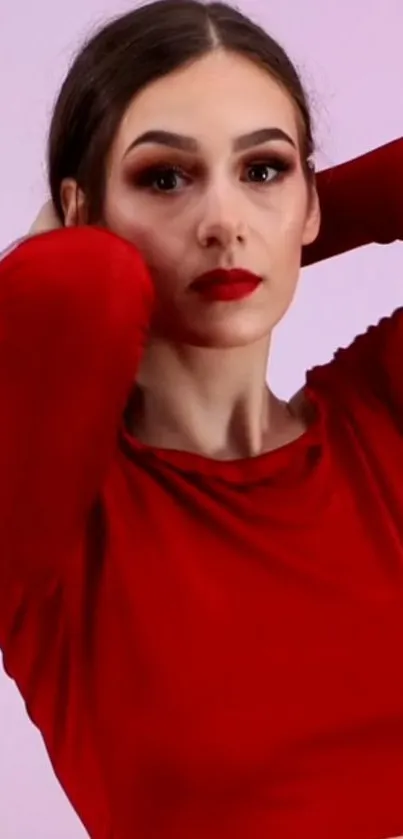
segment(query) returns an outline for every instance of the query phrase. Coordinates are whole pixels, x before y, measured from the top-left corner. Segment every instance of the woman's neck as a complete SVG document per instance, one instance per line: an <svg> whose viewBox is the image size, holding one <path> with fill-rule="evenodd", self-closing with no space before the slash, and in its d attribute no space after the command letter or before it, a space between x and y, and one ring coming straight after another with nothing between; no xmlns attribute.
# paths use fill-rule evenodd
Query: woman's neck
<svg viewBox="0 0 403 839"><path fill-rule="evenodd" d="M160 448L183 450L219 460L236 459L255 456L284 444L305 430L290 414L286 406L271 393L266 384L266 375L268 355L268 341L236 349L213 349L171 344L155 340L147 347L138 377L138 399L131 423L133 433L144 444Z"/></svg>

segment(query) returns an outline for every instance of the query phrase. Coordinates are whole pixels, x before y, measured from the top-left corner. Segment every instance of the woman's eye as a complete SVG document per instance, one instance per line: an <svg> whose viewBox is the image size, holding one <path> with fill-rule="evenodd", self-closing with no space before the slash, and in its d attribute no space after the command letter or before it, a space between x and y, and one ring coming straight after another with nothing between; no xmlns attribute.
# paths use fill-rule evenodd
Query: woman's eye
<svg viewBox="0 0 403 839"><path fill-rule="evenodd" d="M253 183L262 184L270 183L275 180L284 172L286 168L284 164L278 163L256 162L247 166L245 179Z"/></svg>
<svg viewBox="0 0 403 839"><path fill-rule="evenodd" d="M139 185L143 187L149 188L157 192L164 193L176 192L184 187L188 182L188 178L180 171L173 167L152 168L144 173L139 179Z"/></svg>

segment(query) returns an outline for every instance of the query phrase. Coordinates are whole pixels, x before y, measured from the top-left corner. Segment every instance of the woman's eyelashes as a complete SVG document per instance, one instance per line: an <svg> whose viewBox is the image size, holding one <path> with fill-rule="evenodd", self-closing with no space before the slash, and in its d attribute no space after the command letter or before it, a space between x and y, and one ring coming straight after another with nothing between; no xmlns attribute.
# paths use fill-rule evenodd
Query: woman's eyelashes
<svg viewBox="0 0 403 839"><path fill-rule="evenodd" d="M291 169L291 163L287 160L278 158L272 159L255 159L250 161L245 164L245 173L242 180L256 184L267 185L279 180L287 174Z"/></svg>
<svg viewBox="0 0 403 839"><path fill-rule="evenodd" d="M181 193L199 179L208 180L208 173L202 171L202 167L182 167L175 164L163 163L147 165L138 171L131 179L137 188L153 192L153 193L169 195ZM266 187L284 178L292 170L292 163L284 158L272 156L268 158L261 157L248 160L243 162L239 169L238 177L241 182L259 186Z"/></svg>
<svg viewBox="0 0 403 839"><path fill-rule="evenodd" d="M165 164L161 165L153 165L144 169L137 174L134 179L135 185L140 188L150 190L159 193L168 193L177 192L181 190L191 183L194 178L179 167L172 165Z"/></svg>

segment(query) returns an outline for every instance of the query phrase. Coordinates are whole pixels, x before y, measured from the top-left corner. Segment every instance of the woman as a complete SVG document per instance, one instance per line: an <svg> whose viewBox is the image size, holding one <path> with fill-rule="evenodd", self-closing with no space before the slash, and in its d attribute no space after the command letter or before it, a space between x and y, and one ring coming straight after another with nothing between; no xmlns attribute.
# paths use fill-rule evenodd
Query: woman
<svg viewBox="0 0 403 839"><path fill-rule="evenodd" d="M278 400L265 383L271 333L293 300L303 249L306 263L372 240L389 241L402 235L396 175L403 150L399 142L321 177L323 232L312 164L313 142L308 106L298 76L283 50L263 31L225 4L162 0L110 23L85 46L70 70L57 103L50 132L49 178L54 208L62 228L19 243L0 266L1 394L0 639L6 670L16 682L45 741L56 774L92 839L255 839L305 836L311 839L381 839L403 833L403 465L402 314L384 320L327 365L308 372L306 385L289 405Z"/></svg>

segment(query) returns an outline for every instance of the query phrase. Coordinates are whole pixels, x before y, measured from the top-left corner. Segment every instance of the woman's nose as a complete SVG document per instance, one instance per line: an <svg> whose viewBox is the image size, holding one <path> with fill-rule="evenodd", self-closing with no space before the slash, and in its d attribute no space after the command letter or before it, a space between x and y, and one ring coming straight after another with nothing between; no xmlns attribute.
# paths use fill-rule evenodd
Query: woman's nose
<svg viewBox="0 0 403 839"><path fill-rule="evenodd" d="M226 204L222 199L219 202L217 199L207 202L201 219L198 226L197 235L199 245L204 248L211 247L226 249L236 244L241 244L245 242L246 236L245 226L237 211L239 208L235 206L234 199L227 198Z"/></svg>

